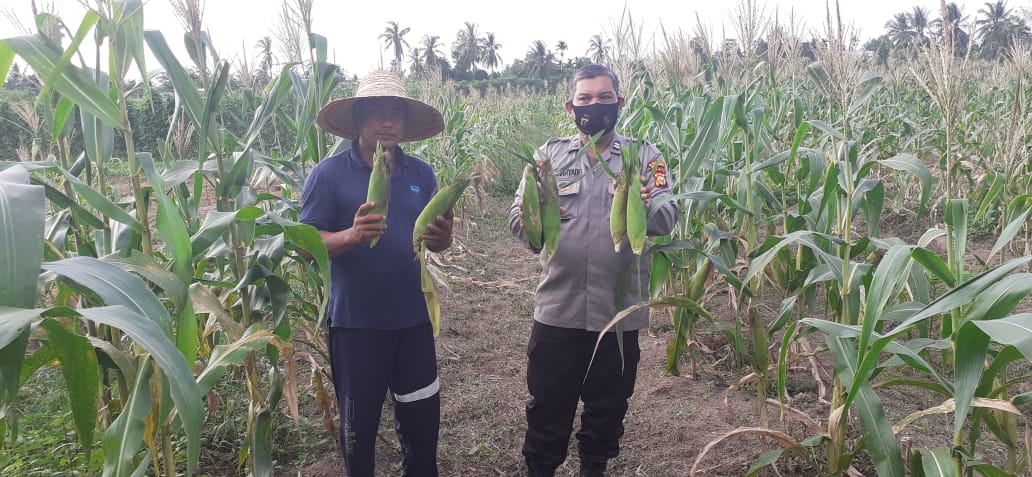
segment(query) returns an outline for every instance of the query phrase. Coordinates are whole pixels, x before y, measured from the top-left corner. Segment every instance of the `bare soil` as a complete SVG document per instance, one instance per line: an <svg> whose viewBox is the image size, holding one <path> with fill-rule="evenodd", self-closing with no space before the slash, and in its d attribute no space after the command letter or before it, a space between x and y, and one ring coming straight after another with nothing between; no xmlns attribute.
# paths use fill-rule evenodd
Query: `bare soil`
<svg viewBox="0 0 1032 477"><path fill-rule="evenodd" d="M450 290L439 286L443 323L437 346L442 388L442 421L439 463L441 476L525 476L520 450L525 429L524 408L527 398L525 379L526 343L532 323L532 299L540 268L536 258L508 234L505 217L508 201L489 197L484 211L458 224L456 245L441 257L440 265L450 278ZM639 337L642 351L636 391L630 404L620 456L610 462L608 476L686 476L705 447L735 429L760 427L755 387L751 382L729 392L729 388L748 373L748 367L738 363L725 337L711 325L699 325L698 338L704 348L696 378L665 375L666 348L673 335L669 314L655 313L649 330ZM831 390L831 358L823 352L812 363L802 362L791 370L788 381L790 399L786 404L798 412L781 417L777 407L769 404L770 427L800 441L825 432L829 406L821 395L822 385ZM743 476L761 454L779 448L775 442L749 430L712 446L698 465L699 476ZM891 423L912 412L941 404L940 397L911 386L879 390ZM910 441L915 449L948 446L951 440L952 414L923 418L896 436ZM381 421L381 439L377 449L377 476L399 476L401 459L388 402ZM339 449L326 445L326 455L314 464L296 467L287 462L279 462L281 476L344 476ZM885 235L905 236L910 244L932 224L896 214L887 217ZM778 460L776 472L768 468L758 475L811 476L821 473L801 460L785 455ZM726 292L713 290L705 306L718 322L734 327L734 316ZM571 439L570 456L556 474L560 476L576 476L578 467L575 439ZM865 454L853 462L858 475L875 475ZM760 311L766 319L772 318L778 302L773 299ZM992 448L981 458L1001 464L1001 451ZM850 440L854 443L859 434L856 416L851 416ZM812 457L820 468L824 449L816 446ZM992 244L971 243L983 256ZM815 349L823 345L822 338L813 336L810 343ZM680 370L687 375L689 365L681 363ZM320 419L311 408L313 421ZM767 395L776 398L773 387Z"/></svg>

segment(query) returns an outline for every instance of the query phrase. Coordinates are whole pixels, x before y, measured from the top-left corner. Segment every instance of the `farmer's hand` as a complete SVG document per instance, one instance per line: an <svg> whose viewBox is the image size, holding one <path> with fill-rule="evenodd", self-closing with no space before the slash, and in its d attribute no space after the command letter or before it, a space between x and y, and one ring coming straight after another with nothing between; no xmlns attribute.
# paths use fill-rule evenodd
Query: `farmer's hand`
<svg viewBox="0 0 1032 477"><path fill-rule="evenodd" d="M427 225L427 233L423 234L421 237L427 245L427 249L433 252L439 252L448 248L452 242L452 233L454 218L453 210L450 208L442 215L438 215L434 222Z"/></svg>
<svg viewBox="0 0 1032 477"><path fill-rule="evenodd" d="M382 236L386 228L385 216L381 214L369 214L369 211L375 207L375 203L371 202L366 202L359 207L355 214L352 226L344 231L348 234L346 242L353 245L368 244L374 239Z"/></svg>

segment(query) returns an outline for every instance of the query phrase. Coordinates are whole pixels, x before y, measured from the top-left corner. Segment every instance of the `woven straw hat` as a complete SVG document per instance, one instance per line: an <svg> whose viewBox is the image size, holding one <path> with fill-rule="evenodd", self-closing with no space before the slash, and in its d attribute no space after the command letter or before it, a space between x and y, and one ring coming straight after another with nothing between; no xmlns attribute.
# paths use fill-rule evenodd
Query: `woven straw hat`
<svg viewBox="0 0 1032 477"><path fill-rule="evenodd" d="M357 139L359 132L359 126L355 121L353 111L355 104L363 98L397 98L408 104L408 113L404 133L398 142L416 141L431 137L442 131L444 127L443 117L437 109L420 101L407 97L404 82L397 74L387 71L379 70L371 73L360 82L353 97L335 100L323 107L318 116L318 125L325 130L349 139Z"/></svg>

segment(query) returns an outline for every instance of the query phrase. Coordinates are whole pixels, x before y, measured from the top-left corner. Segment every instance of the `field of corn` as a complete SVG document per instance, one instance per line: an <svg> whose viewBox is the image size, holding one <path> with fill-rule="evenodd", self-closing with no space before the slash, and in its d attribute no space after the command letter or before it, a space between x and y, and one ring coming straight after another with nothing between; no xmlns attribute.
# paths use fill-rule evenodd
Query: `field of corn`
<svg viewBox="0 0 1032 477"><path fill-rule="evenodd" d="M1029 475L1032 464L1032 268L1032 53L1028 42L1014 42L1004 56L990 60L960 53L950 33L883 64L858 53L850 31L832 14L811 58L800 57L798 37L740 17L741 44L765 43L762 55L713 52L681 34L666 35L646 50L640 26L627 14L615 26L605 61L619 73L626 102L618 131L656 143L668 161L671 185L683 214L672 236L646 240L641 258L653 261L650 300L631 306L654 310L621 456L610 466L613 475L771 475L986 476ZM177 58L168 46L180 36L145 29L142 0L104 1L80 19L38 16L40 34L0 40L0 79L7 76L15 59L30 66L43 85L32 106L40 134L24 161L5 156L0 163L0 475L332 475L337 472L335 408L320 314L327 298L328 260L317 231L297 222L301 186L310 167L344 145L313 124L320 106L354 89L326 59L326 39L310 29L311 1L296 2L298 38L306 38L299 60L271 73L264 88L240 87L238 67L219 57L196 21L184 36L190 58ZM407 151L431 161L443 186L473 178L457 208L456 244L448 252L426 256L442 309L438 348L443 384L442 475L520 475L524 350L538 265L505 231L505 216L531 147L575 129L561 110L566 84L545 82L546 89L468 88L433 73L409 77L410 92L442 110L447 128L440 136L408 145ZM155 92L128 77L159 68L174 94L167 131L142 131L128 105ZM387 419L379 465L385 476L398 468ZM101 49L106 63L82 64L80 49ZM236 111L226 111L229 97L243 98ZM163 139L136 143L143 132ZM147 51L160 63L143 65Z"/></svg>

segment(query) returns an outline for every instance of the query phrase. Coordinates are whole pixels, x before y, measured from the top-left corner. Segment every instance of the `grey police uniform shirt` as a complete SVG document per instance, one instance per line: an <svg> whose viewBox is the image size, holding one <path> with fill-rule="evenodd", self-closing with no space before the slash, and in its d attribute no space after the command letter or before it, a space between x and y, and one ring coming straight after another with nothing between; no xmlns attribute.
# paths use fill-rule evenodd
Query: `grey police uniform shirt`
<svg viewBox="0 0 1032 477"><path fill-rule="evenodd" d="M549 260L546 252L540 253L542 274L535 296L534 319L550 326L600 331L612 320L618 311L647 300L650 263L645 252L640 258L634 255L625 237L619 253L615 252L610 227L610 210L615 190L614 182L593 158L584 153L578 135L550 140L535 152L535 160L551 157L560 192L560 206L565 209L561 222L559 245L554 257ZM660 204L655 198L671 195L669 172L657 148L651 144L616 135L610 147L601 154L612 172L618 173L622 170L621 149L635 140L640 145L641 171L652 187L647 215L647 232L649 236L667 235L673 230L680 212L674 200ZM520 211L525 184L521 181L509 214L510 229L517 238L530 248L521 224ZM637 330L648 326L648 308L632 313L621 321L623 330ZM616 296L618 288L627 290L620 298Z"/></svg>

